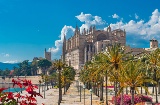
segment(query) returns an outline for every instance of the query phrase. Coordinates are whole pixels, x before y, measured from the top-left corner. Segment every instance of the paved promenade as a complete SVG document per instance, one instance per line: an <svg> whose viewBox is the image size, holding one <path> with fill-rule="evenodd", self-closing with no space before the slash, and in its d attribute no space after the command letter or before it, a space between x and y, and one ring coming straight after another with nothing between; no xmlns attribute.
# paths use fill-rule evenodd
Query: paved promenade
<svg viewBox="0 0 160 105"><path fill-rule="evenodd" d="M85 89L85 100L84 99L84 90L82 87L81 90L81 103L80 100L80 92L78 91L77 84L76 79L77 81L77 76L75 79L68 90L65 95L63 94L62 99L61 105L91 105L90 102L91 104L91 95L88 89ZM37 97L37 103L38 105L42 105L43 102L46 105L58 105L58 89L53 88L55 89L50 89L45 92L46 96L45 94L45 99L40 97ZM100 104L99 97L93 94L92 95L92 105L105 105L106 104L102 103ZM149 95L153 98L153 102L155 102L155 95ZM111 94L108 94L108 99L110 100L112 96ZM158 98L160 102L160 95L158 95ZM150 92L151 92L152 88L149 88ZM44 95L44 92L41 92L42 95ZM109 103L109 105L114 105L110 103ZM62 88L62 93L63 93L63 89ZM104 95L104 100L105 98L105 94ZM144 91L143 89L143 93L145 93ZM82 82L81 84L83 85ZM105 89L104 92L105 93Z"/></svg>
<svg viewBox="0 0 160 105"><path fill-rule="evenodd" d="M91 101L91 95L88 89L85 89L85 100L84 99L84 90L82 87L81 90L81 103L80 100L80 92L78 90L76 81L74 81L71 85L69 89L68 90L65 95L63 94L62 99L61 105L90 105ZM58 89L53 88L55 89L50 89L45 92L46 96L45 94L45 99L40 97L37 97L37 103L38 105L42 105L43 102L46 105L58 105ZM98 103L100 103L99 98L100 97L98 97L93 94L92 97L93 101L92 99L92 105L103 105ZM42 95L44 95L44 92L41 92ZM63 93L63 89L62 88L62 93Z"/></svg>

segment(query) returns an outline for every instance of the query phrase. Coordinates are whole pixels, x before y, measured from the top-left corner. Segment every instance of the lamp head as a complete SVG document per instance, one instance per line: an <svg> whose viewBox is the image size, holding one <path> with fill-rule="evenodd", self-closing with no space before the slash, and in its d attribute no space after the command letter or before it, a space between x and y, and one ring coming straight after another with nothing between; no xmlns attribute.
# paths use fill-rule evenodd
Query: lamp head
<svg viewBox="0 0 160 105"><path fill-rule="evenodd" d="M84 84L83 86L84 90L86 87Z"/></svg>
<svg viewBox="0 0 160 105"><path fill-rule="evenodd" d="M89 90L92 95L92 89Z"/></svg>

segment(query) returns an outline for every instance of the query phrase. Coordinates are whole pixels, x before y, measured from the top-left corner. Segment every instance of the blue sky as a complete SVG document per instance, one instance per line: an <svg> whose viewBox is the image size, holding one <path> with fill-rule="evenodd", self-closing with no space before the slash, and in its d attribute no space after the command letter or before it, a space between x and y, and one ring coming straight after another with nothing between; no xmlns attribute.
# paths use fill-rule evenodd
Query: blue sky
<svg viewBox="0 0 160 105"><path fill-rule="evenodd" d="M134 47L149 47L149 39L154 38L160 41L160 11L159 0L153 0L155 1L147 0L114 0L116 1L110 0L0 0L0 62L20 62L24 60L28 60L32 61L33 57L44 57L44 50L45 48L52 51L52 59L60 57L61 53L61 49L63 38L64 33L68 39L72 34L76 25L77 24L80 29L87 28L91 25L95 25L99 29L104 29L109 25L114 29L118 28L126 30L127 34L127 45Z"/></svg>

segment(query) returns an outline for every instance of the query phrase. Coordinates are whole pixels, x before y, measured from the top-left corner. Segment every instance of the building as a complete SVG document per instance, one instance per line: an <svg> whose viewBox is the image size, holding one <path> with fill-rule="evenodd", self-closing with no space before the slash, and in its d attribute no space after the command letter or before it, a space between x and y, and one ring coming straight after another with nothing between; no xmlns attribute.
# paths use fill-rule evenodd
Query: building
<svg viewBox="0 0 160 105"><path fill-rule="evenodd" d="M125 53L131 53L136 56L138 56L145 52L149 52L154 50L158 48L158 41L155 39L151 39L150 42L150 48L131 48L130 46L126 46L126 34L125 30L117 29L112 31L110 26L108 26L107 30L96 30L96 28L95 26L91 26L88 31L84 28L82 33L78 28L78 26L77 25L74 34L71 38L67 39L66 38L64 34L64 37L62 53L62 57L61 59L68 65L74 67L74 69L81 69L85 63L85 62L90 61L93 55L105 50L107 46L109 46L115 43L119 43L120 45L125 47Z"/></svg>
<svg viewBox="0 0 160 105"><path fill-rule="evenodd" d="M79 32L81 31L77 28L79 27L77 25L73 36L67 40L64 35L63 47L62 52L62 59L66 64L75 68L76 69L81 69L81 67L86 63L84 62L90 61L93 55L104 50L105 50L106 47L111 45L114 43L118 43L122 46L125 46L126 44L126 34L125 30L117 29L112 31L110 26L108 26L107 30L97 30L95 26L92 26L88 29L90 30L83 29L83 32Z"/></svg>
<svg viewBox="0 0 160 105"><path fill-rule="evenodd" d="M51 61L51 52L47 52L46 49L45 47L45 49L44 55L45 59L46 59L50 61Z"/></svg>

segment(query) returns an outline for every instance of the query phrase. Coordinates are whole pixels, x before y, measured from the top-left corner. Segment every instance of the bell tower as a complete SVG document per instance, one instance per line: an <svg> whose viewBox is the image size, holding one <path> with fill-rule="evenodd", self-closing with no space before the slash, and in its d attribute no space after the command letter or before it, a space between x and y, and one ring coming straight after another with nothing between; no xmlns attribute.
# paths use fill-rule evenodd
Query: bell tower
<svg viewBox="0 0 160 105"><path fill-rule="evenodd" d="M45 47L45 51L44 54L46 59L50 61L51 61L51 52L47 52Z"/></svg>
<svg viewBox="0 0 160 105"><path fill-rule="evenodd" d="M151 39L150 42L150 48L158 48L158 41L155 39Z"/></svg>

